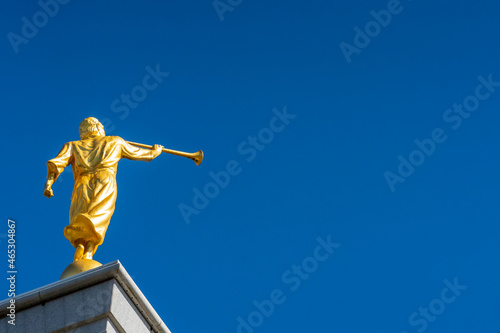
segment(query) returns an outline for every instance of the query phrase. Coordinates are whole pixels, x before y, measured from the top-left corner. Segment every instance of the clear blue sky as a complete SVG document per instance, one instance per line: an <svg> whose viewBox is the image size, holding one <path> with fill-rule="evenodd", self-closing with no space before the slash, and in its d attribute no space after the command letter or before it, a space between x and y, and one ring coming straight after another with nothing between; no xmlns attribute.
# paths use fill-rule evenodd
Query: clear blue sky
<svg viewBox="0 0 500 333"><path fill-rule="evenodd" d="M46 8L54 17L38 13L43 9L34 1L9 1L0 13L3 136L2 145L2 224L0 246L6 254L7 217L17 221L18 292L24 292L56 281L73 256L74 250L62 234L68 218L73 179L68 168L53 187L55 196L49 200L43 196L47 159L54 158L64 143L78 139L78 123L91 115L105 122L108 133L133 141L187 151L205 150L205 160L199 168L190 160L165 154L150 163L122 161L118 169L118 200L106 238L94 258L104 264L119 259L173 333L293 332L462 333L499 331L500 161L498 157L500 108L499 2L406 0L360 1L218 1L216 10L212 1L74 1ZM221 189L211 178L227 168L233 173ZM271 315L262 314L272 298L277 302ZM335 245L318 248L318 238ZM1 298L7 298L7 283L2 283ZM265 307L258 315L254 300ZM194 197L198 190L212 198ZM184 217L179 207L190 207Z"/></svg>

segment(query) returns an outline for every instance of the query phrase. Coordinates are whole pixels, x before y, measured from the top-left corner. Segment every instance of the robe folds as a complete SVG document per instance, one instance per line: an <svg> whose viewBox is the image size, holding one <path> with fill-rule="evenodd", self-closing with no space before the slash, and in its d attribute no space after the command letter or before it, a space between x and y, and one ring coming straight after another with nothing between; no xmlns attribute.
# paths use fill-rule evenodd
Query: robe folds
<svg viewBox="0 0 500 333"><path fill-rule="evenodd" d="M150 161L154 159L152 150L143 149L131 145L118 136L100 136L82 140L69 142L64 145L56 158L47 161L48 173L55 173L54 182L67 165L72 165L74 181L74 187L71 199L71 204L69 216L69 225L64 228L64 236L75 246L75 240L95 241L94 253L98 246L102 244L114 210L117 193L116 174L118 162L122 158L134 160Z"/></svg>

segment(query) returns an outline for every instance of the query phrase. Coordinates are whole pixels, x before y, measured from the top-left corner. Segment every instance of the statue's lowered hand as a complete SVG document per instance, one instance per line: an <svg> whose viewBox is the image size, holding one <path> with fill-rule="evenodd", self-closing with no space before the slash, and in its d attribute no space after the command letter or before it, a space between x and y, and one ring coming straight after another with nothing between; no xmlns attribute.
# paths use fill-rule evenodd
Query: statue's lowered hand
<svg viewBox="0 0 500 333"><path fill-rule="evenodd" d="M52 190L50 185L46 184L45 186L44 195L49 198L53 196L54 196L53 191L54 190Z"/></svg>

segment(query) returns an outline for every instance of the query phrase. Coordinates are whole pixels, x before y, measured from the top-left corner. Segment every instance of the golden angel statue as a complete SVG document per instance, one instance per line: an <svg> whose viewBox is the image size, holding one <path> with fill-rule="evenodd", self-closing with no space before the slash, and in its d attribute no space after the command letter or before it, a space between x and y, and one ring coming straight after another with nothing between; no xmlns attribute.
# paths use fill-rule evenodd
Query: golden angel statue
<svg viewBox="0 0 500 333"><path fill-rule="evenodd" d="M44 193L49 198L53 196L52 185L66 166L71 165L73 171L74 183L69 218L69 225L64 228L64 235L75 248L74 263L82 260L93 261L92 258L98 247L102 244L114 210L117 193L116 175L118 163L121 158L144 161L151 161L161 154L163 147L159 145L154 145L151 150L133 146L118 136L105 136L104 127L96 118L90 117L82 121L79 128L80 140L66 143L56 157L47 162L48 173ZM88 267L79 267L75 273L89 269ZM93 266L101 265L96 262Z"/></svg>

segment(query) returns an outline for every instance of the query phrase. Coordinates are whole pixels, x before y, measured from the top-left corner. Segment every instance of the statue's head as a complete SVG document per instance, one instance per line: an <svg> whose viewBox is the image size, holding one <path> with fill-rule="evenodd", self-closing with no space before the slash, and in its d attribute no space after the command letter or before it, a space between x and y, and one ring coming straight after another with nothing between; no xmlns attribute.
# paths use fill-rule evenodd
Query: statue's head
<svg viewBox="0 0 500 333"><path fill-rule="evenodd" d="M105 133L103 125L97 119L93 117L89 117L89 118L84 119L81 123L79 127L79 132L81 140L83 140L93 136L105 136Z"/></svg>

